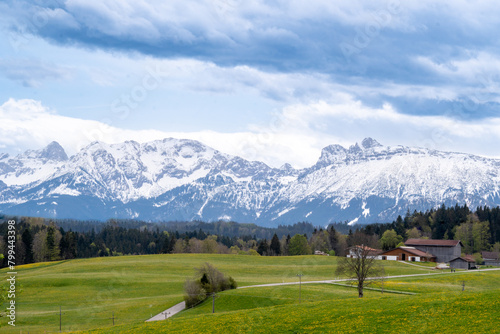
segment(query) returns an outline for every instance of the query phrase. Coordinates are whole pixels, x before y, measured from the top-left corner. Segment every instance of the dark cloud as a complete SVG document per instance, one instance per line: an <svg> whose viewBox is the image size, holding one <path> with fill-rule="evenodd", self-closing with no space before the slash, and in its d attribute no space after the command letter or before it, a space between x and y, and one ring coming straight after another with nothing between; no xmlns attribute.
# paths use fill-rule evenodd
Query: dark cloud
<svg viewBox="0 0 500 334"><path fill-rule="evenodd" d="M161 58L191 58L208 61L223 66L247 65L267 71L288 72L315 72L327 74L333 82L355 85L371 82L375 87L385 83L416 85L472 87L477 83L464 78L457 82L457 77L443 75L415 60L420 57L439 63L471 56L471 50L497 54L498 42L494 32L498 30L500 23L486 7L471 13L471 4L459 0L453 7L444 2L408 1L392 7L387 2L373 2L369 6L356 2L340 5L313 1L306 7L295 1L286 2L248 3L234 0L149 2L141 1L109 1L91 2L80 0L66 1L8 1L3 10L12 31L35 34L54 43L143 54ZM440 99L428 99L420 104L404 97L392 100L405 112L417 106L440 114ZM10 77L21 81L22 74L10 73ZM490 106L487 101L483 105L496 113L496 104ZM50 71L45 71L45 75L50 77Z"/></svg>

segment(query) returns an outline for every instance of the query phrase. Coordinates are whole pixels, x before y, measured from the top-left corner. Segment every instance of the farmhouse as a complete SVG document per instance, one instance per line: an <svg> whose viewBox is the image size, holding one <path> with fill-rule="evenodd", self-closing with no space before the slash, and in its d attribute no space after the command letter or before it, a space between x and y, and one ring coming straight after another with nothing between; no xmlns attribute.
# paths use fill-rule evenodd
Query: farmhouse
<svg viewBox="0 0 500 334"><path fill-rule="evenodd" d="M484 251L480 253L482 257L485 265L500 266L500 252L488 252Z"/></svg>
<svg viewBox="0 0 500 334"><path fill-rule="evenodd" d="M379 256L383 260L395 260L402 261L423 262L435 262L436 258L434 255L424 252L413 247L407 247L403 246L384 252Z"/></svg>
<svg viewBox="0 0 500 334"><path fill-rule="evenodd" d="M379 249L370 248L370 247L362 245L358 245L347 248L349 251L346 257L349 257L356 258L360 256L367 251L366 256L368 258L381 259L380 255L383 251Z"/></svg>
<svg viewBox="0 0 500 334"><path fill-rule="evenodd" d="M406 247L407 246L413 247L421 251L426 253L433 254L436 262L449 262L454 259L460 257L463 245L460 240L446 240L424 239L408 239L405 243Z"/></svg>
<svg viewBox="0 0 500 334"><path fill-rule="evenodd" d="M470 255L466 255L462 257L458 257L449 261L450 265L450 268L463 269L474 269L476 268L476 264L474 258Z"/></svg>
<svg viewBox="0 0 500 334"><path fill-rule="evenodd" d="M313 253L316 255L325 255L327 256L330 255L322 251L318 250L317 250Z"/></svg>

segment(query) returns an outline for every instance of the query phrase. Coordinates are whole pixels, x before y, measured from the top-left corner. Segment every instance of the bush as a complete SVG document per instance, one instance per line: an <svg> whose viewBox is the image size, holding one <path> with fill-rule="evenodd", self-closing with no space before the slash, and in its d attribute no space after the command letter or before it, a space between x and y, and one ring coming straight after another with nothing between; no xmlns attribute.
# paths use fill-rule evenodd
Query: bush
<svg viewBox="0 0 500 334"><path fill-rule="evenodd" d="M201 267L196 269L196 273L199 278L192 280L188 279L184 286L185 294L184 299L188 308L196 305L207 298L207 296L213 293L231 289L237 289L237 282L230 276L226 276L210 264L205 262Z"/></svg>
<svg viewBox="0 0 500 334"><path fill-rule="evenodd" d="M195 306L207 298L207 293L197 281L188 279L185 283L184 286L185 293L184 300L186 304L186 308L190 308L194 306Z"/></svg>
<svg viewBox="0 0 500 334"><path fill-rule="evenodd" d="M251 248L248 252L248 255L255 256L261 256L256 250L252 249Z"/></svg>
<svg viewBox="0 0 500 334"><path fill-rule="evenodd" d="M235 280L234 280L230 275L228 279L229 281L229 289L237 289L237 284Z"/></svg>

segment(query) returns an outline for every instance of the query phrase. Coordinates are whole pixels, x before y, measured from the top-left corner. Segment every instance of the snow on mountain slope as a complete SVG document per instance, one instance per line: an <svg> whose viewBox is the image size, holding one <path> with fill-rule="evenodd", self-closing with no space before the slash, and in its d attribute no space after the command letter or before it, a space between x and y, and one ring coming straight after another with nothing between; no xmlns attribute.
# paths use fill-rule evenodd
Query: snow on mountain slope
<svg viewBox="0 0 500 334"><path fill-rule="evenodd" d="M348 148L333 144L324 148L316 164L304 170L296 170L287 164L280 168L272 168L261 162L252 162L222 153L196 141L168 138L163 140L140 144L132 141L112 145L94 142L69 159L58 143L52 143L44 150L27 152L14 158L0 154L0 210L13 213L79 218L107 219L114 217L154 220L183 219L216 220L220 218L271 226L305 220L320 224L336 221L364 223L390 220L410 209L424 210L441 205L467 204L472 207L479 205L500 205L500 160L484 158L468 154L443 152L419 148L383 146L370 137Z"/></svg>
<svg viewBox="0 0 500 334"><path fill-rule="evenodd" d="M68 160L68 158L63 148L56 142L52 142L44 150L30 150L13 158L6 154L0 154L0 180L9 186L22 185L26 185L30 183L42 181L51 175Z"/></svg>
<svg viewBox="0 0 500 334"><path fill-rule="evenodd" d="M292 215L300 216L305 206L314 213L313 207L319 198L322 204L327 203L336 214L336 221L341 217L345 220L357 222L383 221L410 210L424 210L443 204L465 203L470 206L485 205L498 205L500 178L499 172L500 161L466 154L441 152L432 150L399 146L395 147L385 147L369 138L364 140L361 146L356 144L347 149L337 145L329 146L324 149L318 162L308 170L295 182L282 189L276 206L281 209L283 206L300 208L288 212ZM323 214L322 220L329 220Z"/></svg>

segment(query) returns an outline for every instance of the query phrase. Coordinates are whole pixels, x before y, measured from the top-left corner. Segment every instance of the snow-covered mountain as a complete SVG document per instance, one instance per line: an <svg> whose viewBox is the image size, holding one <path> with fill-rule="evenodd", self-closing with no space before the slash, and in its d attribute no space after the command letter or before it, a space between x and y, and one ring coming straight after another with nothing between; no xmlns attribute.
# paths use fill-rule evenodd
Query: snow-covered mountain
<svg viewBox="0 0 500 334"><path fill-rule="evenodd" d="M53 142L43 150L26 152L15 157L0 153L0 211L11 214L82 219L135 218L146 220L202 220L209 221L224 219L270 226L306 221L321 225L336 221L348 221L354 223L386 222L409 210L425 210L442 205L466 204L472 207L483 205L500 206L500 160L459 153L443 152L420 148L383 146L373 139L367 138L347 149L338 145L324 147L316 164L307 169L297 170L286 164L280 168L272 168L261 162L250 161L223 153L195 141L169 138L141 144L131 141L112 145L94 142L69 159L60 144Z"/></svg>

